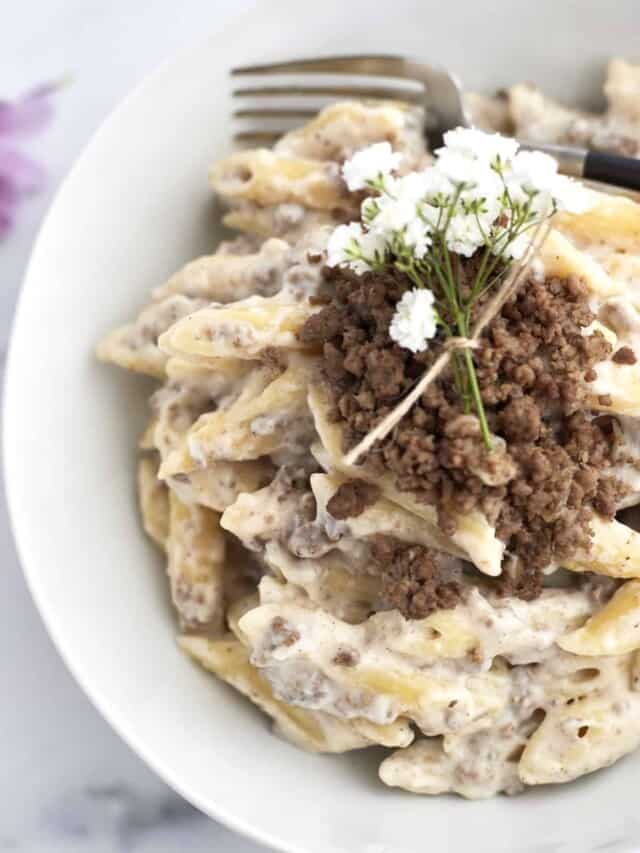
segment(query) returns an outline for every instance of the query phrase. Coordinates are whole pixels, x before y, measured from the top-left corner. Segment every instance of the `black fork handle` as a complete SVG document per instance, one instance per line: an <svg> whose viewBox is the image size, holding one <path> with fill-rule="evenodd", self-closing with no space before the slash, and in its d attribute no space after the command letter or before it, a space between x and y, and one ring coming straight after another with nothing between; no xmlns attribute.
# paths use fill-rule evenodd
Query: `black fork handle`
<svg viewBox="0 0 640 853"><path fill-rule="evenodd" d="M586 154L584 162L583 177L589 179L603 182L620 187L640 191L640 159L612 154L591 151Z"/></svg>
<svg viewBox="0 0 640 853"><path fill-rule="evenodd" d="M575 147L540 143L526 143L522 142L521 147L528 150L539 150L549 154L556 158L559 164L559 171L565 174L635 191L640 191L640 159L613 154L591 151Z"/></svg>

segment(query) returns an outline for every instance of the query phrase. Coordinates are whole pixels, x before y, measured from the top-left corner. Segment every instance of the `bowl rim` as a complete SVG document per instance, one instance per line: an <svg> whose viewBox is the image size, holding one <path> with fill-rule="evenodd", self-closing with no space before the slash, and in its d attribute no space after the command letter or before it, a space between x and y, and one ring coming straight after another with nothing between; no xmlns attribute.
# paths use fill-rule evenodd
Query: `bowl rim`
<svg viewBox="0 0 640 853"><path fill-rule="evenodd" d="M142 761L169 787L207 816L244 838L286 853L307 853L304 848L287 842L237 816L217 801L213 805L174 777L173 771L143 743L135 731L135 725L126 720L103 693L97 683L87 681L74 661L73 650L67 647L58 617L47 600L38 581L37 559L31 557L29 523L19 507L12 483L20 472L14 468L16 461L8 451L13 444L14 420L11 414L14 384L17 380L17 342L26 296L45 233L56 216L60 200L77 172L90 160L104 133L113 122L167 71L178 65L196 50L202 50L210 43L250 21L254 8L250 7L233 16L219 29L190 42L147 71L129 91L110 109L90 135L59 185L38 229L21 282L10 329L1 393L2 399L0 414L2 425L0 436L2 451L2 477L10 528L20 568L30 595L56 651L78 687L111 728Z"/></svg>

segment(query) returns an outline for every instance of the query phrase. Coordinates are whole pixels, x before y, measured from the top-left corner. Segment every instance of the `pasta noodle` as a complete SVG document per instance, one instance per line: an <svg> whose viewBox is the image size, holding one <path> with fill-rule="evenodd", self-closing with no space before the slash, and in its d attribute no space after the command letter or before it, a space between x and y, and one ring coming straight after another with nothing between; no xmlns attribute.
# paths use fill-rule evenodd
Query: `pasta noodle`
<svg viewBox="0 0 640 853"><path fill-rule="evenodd" d="M169 497L167 488L158 478L158 463L148 457L142 457L138 464L138 492L140 508L144 530L154 542L162 548L166 547L169 534Z"/></svg>
<svg viewBox="0 0 640 853"><path fill-rule="evenodd" d="M205 364L215 359L224 358L255 359L267 348L304 349L297 335L305 321L315 312L310 304L288 302L276 296L271 298L253 296L236 303L205 308L176 323L160 337L159 344L162 351Z"/></svg>
<svg viewBox="0 0 640 853"><path fill-rule="evenodd" d="M319 712L306 711L288 706L274 697L267 683L249 663L247 653L238 641L227 639L214 641L199 637L186 636L180 639L180 646L206 668L213 672L249 698L273 719L275 731L304 749L313 752L342 752L375 744L390 746L404 746L411 742L413 736L405 720L386 726L375 726L365 720L343 721Z"/></svg>
<svg viewBox="0 0 640 853"><path fill-rule="evenodd" d="M184 625L207 625L213 632L221 630L224 614L224 587L225 539L219 524L219 515L204 507L182 503L174 492L170 492L169 532L167 541L168 571L173 601Z"/></svg>
<svg viewBox="0 0 640 853"><path fill-rule="evenodd" d="M98 346L97 355L103 361L112 363L120 367L157 378L163 378L167 356L158 348L158 339L163 332L179 319L204 305L202 300L194 299L178 294L157 303L153 303L143 310L135 322L118 328L108 335Z"/></svg>

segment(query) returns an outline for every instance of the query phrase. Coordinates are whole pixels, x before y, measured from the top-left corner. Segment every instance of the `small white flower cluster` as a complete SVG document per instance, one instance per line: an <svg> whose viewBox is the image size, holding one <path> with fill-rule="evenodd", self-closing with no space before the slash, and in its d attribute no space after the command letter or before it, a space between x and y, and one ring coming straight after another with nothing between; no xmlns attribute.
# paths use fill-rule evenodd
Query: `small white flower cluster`
<svg viewBox="0 0 640 853"><path fill-rule="evenodd" d="M445 134L444 147L435 152L435 163L425 170L397 177L392 174L399 167L400 155L394 153L388 142L379 143L356 153L343 167L343 175L349 189L355 191L368 188L375 192L362 203L362 221L340 226L331 235L328 245L328 266L348 266L359 274L393 263L400 268L428 269L437 252L445 251L469 258L483 247L506 262L521 258L527 249L532 228L558 210L580 213L590 207L590 194L578 183L558 173L556 160L541 152L519 151L518 143L513 139L468 128L458 128ZM392 338L410 350L435 334L434 301L413 291L399 305Z"/></svg>
<svg viewBox="0 0 640 853"><path fill-rule="evenodd" d="M589 193L575 181L558 173L555 159L539 151L518 151L518 143L513 139L470 128L458 128L445 134L445 146L437 151L434 166L396 179L391 173L399 166L400 155L394 154L388 142L376 144L356 153L343 167L343 174L349 190L374 189L380 194L366 199L362 207L363 225L339 226L329 246L329 265L348 264L361 273L367 266L367 261L384 256L399 240L419 258L424 257L432 240L433 233L446 227L446 241L449 251L468 257L491 240L496 252L511 258L521 257L529 241L513 234L514 220L526 207L532 219L544 219L557 210L583 212L589 205Z"/></svg>
<svg viewBox="0 0 640 853"><path fill-rule="evenodd" d="M343 175L349 191L357 191L362 189L374 187L378 184L382 184L384 178L399 167L402 155L394 152L388 142L382 142L370 146L355 153L353 157L343 165Z"/></svg>
<svg viewBox="0 0 640 853"><path fill-rule="evenodd" d="M383 236L374 232L366 232L359 222L353 222L347 225L341 225L336 228L329 239L327 247L327 266L348 266L357 273L361 274L374 268L377 260L382 263L386 256L387 246Z"/></svg>
<svg viewBox="0 0 640 853"><path fill-rule="evenodd" d="M422 351L427 348L429 340L435 336L437 329L437 318L434 305L435 300L433 292L426 288L416 289L406 291L397 304L396 309L389 328L390 337L401 346L415 353Z"/></svg>

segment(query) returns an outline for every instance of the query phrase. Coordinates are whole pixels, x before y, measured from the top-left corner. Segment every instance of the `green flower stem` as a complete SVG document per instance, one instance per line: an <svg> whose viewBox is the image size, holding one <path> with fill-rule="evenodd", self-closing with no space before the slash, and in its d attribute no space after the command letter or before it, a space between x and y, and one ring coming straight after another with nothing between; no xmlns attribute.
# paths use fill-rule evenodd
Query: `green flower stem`
<svg viewBox="0 0 640 853"><path fill-rule="evenodd" d="M433 251L431 270L439 281L441 291L458 334L466 338L469 334L468 319L472 305L461 306L456 280L450 255L443 232L437 242L434 238L433 249L439 252ZM464 353L454 352L451 356L452 372L456 389L462 401L465 414L469 414L473 402L480 424L484 443L488 450L492 449L491 435L487 422L471 352L467 349ZM414 281L414 275L410 275Z"/></svg>
<svg viewBox="0 0 640 853"><path fill-rule="evenodd" d="M466 382L464 376L464 367L461 363L461 354L458 352L453 352L451 355L452 372L454 377L454 382L457 391L462 400L465 414L469 413L471 404Z"/></svg>
<svg viewBox="0 0 640 853"><path fill-rule="evenodd" d="M492 444L491 433L487 421L471 350L465 347L463 354L471 395L480 425L483 441L487 450L492 451ZM470 332L467 322L463 314L459 314L457 318L457 324L460 336L468 337ZM468 410L465 406L465 414Z"/></svg>
<svg viewBox="0 0 640 853"><path fill-rule="evenodd" d="M482 285L486 279L490 274L489 270L485 278L485 270L487 270L487 264L491 255L492 249L492 244L488 244L485 248L482 261L477 274L476 280L474 283L469 301L471 303L476 296L478 292L482 289Z"/></svg>
<svg viewBox="0 0 640 853"><path fill-rule="evenodd" d="M506 249L518 236L536 225L537 221L531 210L531 200L524 204L514 203L505 182L504 202L510 213L508 230L502 234L483 230L478 216L476 216L484 240L485 250L473 283L467 295L461 292L459 269L453 262L446 238L447 231L462 191L462 186L458 187L452 200L441 208L437 225L433 231L431 247L427 256L419 260L409 256L399 242L396 252L396 267L406 273L417 287L430 287L435 294L439 322L448 338L456 335L469 338L473 307L479 299L501 280L511 261L505 257ZM484 445L488 451L492 451L492 437L483 403L471 348L451 352L451 369L456 391L461 400L465 414L476 411Z"/></svg>
<svg viewBox="0 0 640 853"><path fill-rule="evenodd" d="M453 295L452 306L457 313L459 311L458 292L456 286L456 282L451 261L450 253L445 243L443 247L446 267L446 274L451 285L451 290Z"/></svg>
<svg viewBox="0 0 640 853"><path fill-rule="evenodd" d="M471 350L467 347L464 351L464 357L469 377L469 381L474 402L480 425L482 435L485 446L488 451L492 451L492 446L491 433L487 422L479 387Z"/></svg>

